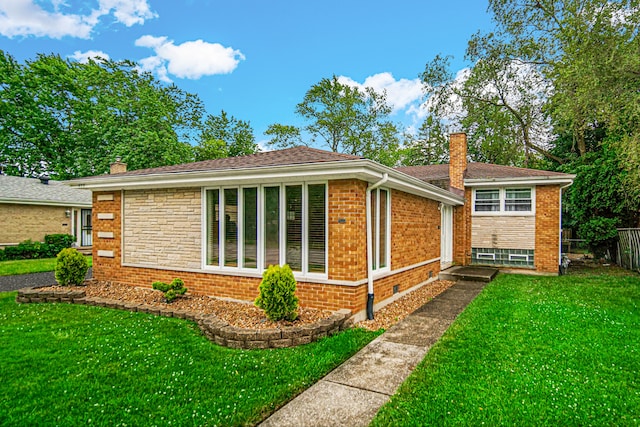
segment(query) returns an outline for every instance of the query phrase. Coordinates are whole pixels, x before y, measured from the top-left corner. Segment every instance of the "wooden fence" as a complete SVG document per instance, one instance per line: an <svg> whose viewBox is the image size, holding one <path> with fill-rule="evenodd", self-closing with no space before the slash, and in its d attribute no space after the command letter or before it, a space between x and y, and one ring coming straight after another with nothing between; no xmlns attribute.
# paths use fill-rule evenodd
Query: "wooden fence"
<svg viewBox="0 0 640 427"><path fill-rule="evenodd" d="M618 241L617 264L631 270L636 270L640 272L640 228L626 228L622 229L618 229Z"/></svg>

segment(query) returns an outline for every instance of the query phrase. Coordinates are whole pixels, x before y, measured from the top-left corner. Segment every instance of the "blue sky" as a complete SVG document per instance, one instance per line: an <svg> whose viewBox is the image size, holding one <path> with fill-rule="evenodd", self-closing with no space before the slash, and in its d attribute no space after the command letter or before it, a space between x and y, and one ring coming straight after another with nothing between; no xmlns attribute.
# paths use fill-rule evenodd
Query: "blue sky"
<svg viewBox="0 0 640 427"><path fill-rule="evenodd" d="M394 110L393 120L409 126L421 123L421 87L417 78L427 62L439 53L453 56L452 65L456 71L465 67L463 58L468 38L478 30L489 31L492 26L486 1L470 0L427 1L327 0L320 2L303 1L131 0L0 0L0 47L20 61L34 58L39 53L53 53L80 60L97 53L112 59L127 59L135 61L162 80L171 81L202 99L208 113L217 114L223 110L237 118L251 123L259 142L265 139L263 133L270 123L302 124L293 111L308 89L323 78L336 75L349 84L371 86L378 90L386 89Z"/></svg>

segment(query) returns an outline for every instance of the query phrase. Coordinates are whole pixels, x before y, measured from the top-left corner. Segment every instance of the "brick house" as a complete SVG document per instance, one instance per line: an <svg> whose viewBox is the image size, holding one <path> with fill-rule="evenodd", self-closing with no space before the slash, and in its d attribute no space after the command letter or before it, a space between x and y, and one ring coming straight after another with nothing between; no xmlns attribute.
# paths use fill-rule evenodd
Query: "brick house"
<svg viewBox="0 0 640 427"><path fill-rule="evenodd" d="M470 264L472 223L465 186L473 184L464 175L466 160L452 163L452 188L435 185L423 176L389 168L364 158L303 147L278 151L128 172L120 162L112 164L112 174L75 180L70 185L93 190L94 242L93 277L99 280L109 280L147 287L155 280L169 281L176 277L182 278L191 292L247 301L255 299L263 270L270 264L290 264L298 282L298 295L302 305L332 310L346 307L361 316L390 302L416 287L436 279L440 271L453 263ZM537 228L544 246L534 246L536 263L544 259L545 265L524 266L532 271L558 272L559 185L553 184L557 194L547 197L546 190L536 190L536 216L544 218ZM555 200L557 206L548 212L537 202L550 203ZM571 176L561 174L567 185ZM556 255L546 255L547 250L554 250ZM551 232L541 231L555 225Z"/></svg>
<svg viewBox="0 0 640 427"><path fill-rule="evenodd" d="M71 234L77 237L77 247L90 247L92 243L91 218L91 191L73 188L60 182L52 181L44 178L39 179L0 175L0 217L3 221L0 231L0 248L16 245L25 240L44 241L44 236L50 234Z"/></svg>
<svg viewBox="0 0 640 427"><path fill-rule="evenodd" d="M562 190L572 184L575 176L562 173L481 163L467 163L467 143L465 134L459 133L450 136L450 165L440 165L404 167L396 169L409 175L445 188L464 196L465 204L454 208L454 239L453 262L460 265L484 265L518 270L526 273L557 274L561 258L561 236Z"/></svg>

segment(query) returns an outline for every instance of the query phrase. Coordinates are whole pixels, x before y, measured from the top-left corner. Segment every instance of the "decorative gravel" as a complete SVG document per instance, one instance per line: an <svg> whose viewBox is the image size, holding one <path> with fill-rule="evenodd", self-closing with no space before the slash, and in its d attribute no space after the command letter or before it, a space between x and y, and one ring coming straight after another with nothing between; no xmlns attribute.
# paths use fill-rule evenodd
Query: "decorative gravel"
<svg viewBox="0 0 640 427"><path fill-rule="evenodd" d="M263 311L249 303L224 300L207 296L193 295L188 293L175 299L171 304L165 302L162 292L148 288L137 287L113 282L99 281L87 281L85 286L80 287L85 291L87 297L95 297L129 302L134 304L158 306L164 308L170 307L177 310L198 312L204 314L212 314L234 326L242 328L262 329L281 328L309 324L331 316L331 311L300 307L298 311L299 317L295 322L283 321L273 322L267 319ZM359 322L356 326L365 328L370 330L387 329L451 286L454 282L442 281L435 281L416 290L406 295L376 312L374 320ZM60 289L59 285L40 289Z"/></svg>
<svg viewBox="0 0 640 427"><path fill-rule="evenodd" d="M362 327L370 330L387 329L406 317L444 291L456 282L439 280L423 286L416 290L405 295L396 301L375 312L374 320L367 320L357 323L356 326Z"/></svg>

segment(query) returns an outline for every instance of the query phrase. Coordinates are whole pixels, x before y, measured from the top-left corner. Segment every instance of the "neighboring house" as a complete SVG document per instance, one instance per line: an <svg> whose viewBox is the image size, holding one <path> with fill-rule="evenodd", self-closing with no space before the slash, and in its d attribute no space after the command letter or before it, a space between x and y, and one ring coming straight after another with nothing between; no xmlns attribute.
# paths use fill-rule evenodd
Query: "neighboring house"
<svg viewBox="0 0 640 427"><path fill-rule="evenodd" d="M111 174L74 180L69 184L93 190L94 226L95 230L93 278L149 287L153 281L182 278L191 292L248 301L256 297L263 270L269 265L288 263L299 281L297 293L302 305L326 309L346 308L361 314L372 307L375 294L376 308L386 304L414 287L436 279L440 270L454 263L467 264L471 262L471 246L470 197L465 205L464 189L448 191L422 179L363 158L304 147L298 147L279 151L127 172L124 163L113 163ZM559 184L548 182L557 191L550 197L534 183L527 182L535 209L534 266L522 265L533 271L557 273L559 258ZM462 185L465 160L452 172ZM536 245L539 234L544 242L552 233L556 240L543 247ZM556 206L547 211L548 200L556 200ZM571 183L571 176L561 174L566 183ZM512 197L503 194L502 184L497 197ZM529 250L530 243L516 249Z"/></svg>
<svg viewBox="0 0 640 427"><path fill-rule="evenodd" d="M91 213L92 204L90 191L70 187L62 183L43 178L39 179L0 175L0 218L2 218L2 227L0 227L0 247L12 246L29 239L33 241L44 241L44 236L50 234L71 234L77 237L77 246L88 247L92 246Z"/></svg>

